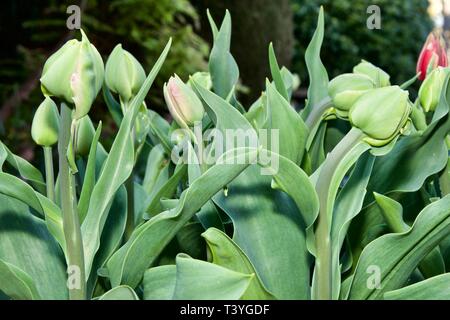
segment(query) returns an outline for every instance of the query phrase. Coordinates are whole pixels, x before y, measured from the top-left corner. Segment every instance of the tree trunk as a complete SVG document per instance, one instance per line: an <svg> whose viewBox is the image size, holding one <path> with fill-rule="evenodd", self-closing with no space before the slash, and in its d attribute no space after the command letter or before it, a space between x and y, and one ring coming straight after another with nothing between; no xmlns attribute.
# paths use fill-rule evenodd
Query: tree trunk
<svg viewBox="0 0 450 320"><path fill-rule="evenodd" d="M280 66L290 67L293 54L293 47L294 43L292 14L290 0L244 0L215 1L211 0L194 0L194 4L198 8L202 24L201 35L211 43L212 36L206 14L206 9L210 9L211 14L219 27L226 9L230 11L232 19L232 30L231 51L239 66L241 79L244 85L251 90L248 94L239 96L246 107L258 97L264 89L266 76L270 78L270 72L268 60L268 44L273 41L278 61Z"/></svg>

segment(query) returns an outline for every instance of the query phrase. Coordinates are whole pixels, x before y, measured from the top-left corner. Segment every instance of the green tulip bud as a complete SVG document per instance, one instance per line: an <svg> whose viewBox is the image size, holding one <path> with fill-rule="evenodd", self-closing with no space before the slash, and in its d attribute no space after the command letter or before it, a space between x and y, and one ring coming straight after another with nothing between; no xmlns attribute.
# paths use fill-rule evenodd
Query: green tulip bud
<svg viewBox="0 0 450 320"><path fill-rule="evenodd" d="M50 96L55 96L75 105L74 119L79 119L88 113L94 100L102 86L104 75L104 67L102 59L95 47L91 44L82 30L82 41L74 39L67 42L47 60L44 66L42 76L40 80L43 93Z"/></svg>
<svg viewBox="0 0 450 320"><path fill-rule="evenodd" d="M209 72L195 72L190 78L188 82L188 83L192 88L192 82L194 81L196 83L209 90L212 88L212 82L211 77Z"/></svg>
<svg viewBox="0 0 450 320"><path fill-rule="evenodd" d="M138 92L146 78L144 69L135 57L130 53L122 48L121 44L118 44L111 53L106 63L105 72L105 80L106 84L111 91L118 94L123 102L129 102Z"/></svg>
<svg viewBox="0 0 450 320"><path fill-rule="evenodd" d="M412 106L408 98L408 92L397 86L388 86L390 87L379 88L372 90L361 96L351 108L349 114L349 119L352 125L358 128L366 134L365 140L370 144L374 146L382 146L387 144L404 131L408 121Z"/></svg>
<svg viewBox="0 0 450 320"><path fill-rule="evenodd" d="M348 118L348 112L352 106L360 96L367 92L367 91L375 88L375 84L369 77L365 75L353 74L349 73L340 75L331 80L328 87L329 94L333 102L334 107L338 116L344 118Z"/></svg>
<svg viewBox="0 0 450 320"><path fill-rule="evenodd" d="M426 77L419 90L419 98L421 105L425 112L434 111L439 101L443 85L448 72L447 70L441 67L437 67Z"/></svg>
<svg viewBox="0 0 450 320"><path fill-rule="evenodd" d="M195 122L203 120L204 110L202 103L191 87L182 82L182 80L176 75L169 79L168 83L164 85L164 95L166 103L171 114L180 127L186 128L194 125Z"/></svg>
<svg viewBox="0 0 450 320"><path fill-rule="evenodd" d="M58 142L59 126L59 119L58 110L56 105L50 97L46 97L44 101L40 104L35 113L32 123L31 130L31 134L33 139L35 143L41 146L47 147L51 146Z"/></svg>
<svg viewBox="0 0 450 320"><path fill-rule="evenodd" d="M86 115L78 121L77 133L76 144L76 154L82 156L86 156L90 153L91 144L95 134L95 129L93 124L91 120L88 115Z"/></svg>
<svg viewBox="0 0 450 320"><path fill-rule="evenodd" d="M369 62L362 60L361 63L360 63L353 68L353 72L356 74L362 74L367 76L372 79L372 80L375 84L377 87L381 87L390 86L390 76L384 71L381 68L377 67Z"/></svg>

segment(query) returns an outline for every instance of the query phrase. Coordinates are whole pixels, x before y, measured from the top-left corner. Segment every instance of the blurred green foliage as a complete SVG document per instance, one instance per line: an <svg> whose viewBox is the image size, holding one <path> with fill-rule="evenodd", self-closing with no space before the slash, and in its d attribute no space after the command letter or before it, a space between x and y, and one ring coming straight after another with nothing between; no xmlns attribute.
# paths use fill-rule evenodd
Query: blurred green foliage
<svg viewBox="0 0 450 320"><path fill-rule="evenodd" d="M362 59L366 59L384 69L391 75L391 83L401 83L410 78L415 74L416 61L426 37L433 27L432 22L427 12L428 0L297 0L293 0L293 4L296 46L293 71L297 72L304 81L302 85L307 86L307 72L304 60L304 53L315 28L318 10L321 4L325 8L325 36L321 54L322 60L331 78L341 73L348 72ZM378 5L381 10L381 29L369 30L366 25L367 19L371 14L366 12L369 5Z"/></svg>

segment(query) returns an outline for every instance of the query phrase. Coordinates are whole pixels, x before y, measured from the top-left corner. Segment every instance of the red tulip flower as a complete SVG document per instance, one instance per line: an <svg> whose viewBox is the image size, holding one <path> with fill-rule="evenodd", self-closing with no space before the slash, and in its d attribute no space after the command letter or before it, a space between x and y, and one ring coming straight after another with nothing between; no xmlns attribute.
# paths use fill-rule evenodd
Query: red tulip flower
<svg viewBox="0 0 450 320"><path fill-rule="evenodd" d="M423 47L418 60L416 70L418 74L420 71L419 79L423 81L426 77L427 73L427 69L429 65L431 60L433 60L432 70L439 66L446 67L448 66L448 60L445 42L441 35L437 35L436 33L430 33Z"/></svg>

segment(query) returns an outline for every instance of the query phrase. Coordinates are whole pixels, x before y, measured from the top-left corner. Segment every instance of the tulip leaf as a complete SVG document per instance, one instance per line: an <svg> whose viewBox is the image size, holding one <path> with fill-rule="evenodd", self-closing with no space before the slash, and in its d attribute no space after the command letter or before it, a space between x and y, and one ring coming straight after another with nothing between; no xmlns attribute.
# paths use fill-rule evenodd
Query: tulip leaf
<svg viewBox="0 0 450 320"><path fill-rule="evenodd" d="M109 259L107 266L112 285L127 284L133 287L137 286L141 280L146 269L153 264L163 249L176 234L193 216L207 201L243 171L249 164L242 160L247 158L251 159L255 159L257 155L257 150L242 148L241 149L233 150L223 155L224 159L230 160L230 163L218 163L209 169L192 183L189 188L183 192L177 206L170 210L160 213L135 229L129 240Z"/></svg>
<svg viewBox="0 0 450 320"><path fill-rule="evenodd" d="M278 140L272 141L269 150L276 152L297 164L300 164L303 158L306 145L306 141L309 133L307 128L302 119L298 114L275 88L272 84L267 83L267 104L270 116L269 121L269 129L266 134L271 136L271 140L273 140L273 130L278 130ZM274 149L274 144L278 145L279 150Z"/></svg>
<svg viewBox="0 0 450 320"><path fill-rule="evenodd" d="M15 266L0 259L0 292L2 292L12 299L17 300L39 300L40 296L37 290L33 280L29 275L19 268Z"/></svg>
<svg viewBox="0 0 450 320"><path fill-rule="evenodd" d="M89 153L85 172L81 192L80 197L78 203L78 212L80 219L80 223L83 222L88 210L91 194L95 184L96 177L97 147L102 127L102 123L100 122L94 135L91 145Z"/></svg>
<svg viewBox="0 0 450 320"><path fill-rule="evenodd" d="M160 174L167 163L165 156L164 150L161 144L159 144L152 148L148 156L147 161L144 177L142 184L142 187L148 195L152 192L152 191Z"/></svg>
<svg viewBox="0 0 450 320"><path fill-rule="evenodd" d="M0 171L3 171L2 167L5 161L13 167L19 174L23 179L28 180L31 184L39 193L44 194L46 193L46 185L41 172L26 160L14 154L0 141Z"/></svg>
<svg viewBox="0 0 450 320"><path fill-rule="evenodd" d="M173 144L170 140L169 134L170 130L170 126L165 119L155 112L151 110L148 110L149 120L149 124L150 128L149 135L152 139L155 144L160 143L164 149L167 154L171 154L173 148Z"/></svg>
<svg viewBox="0 0 450 320"><path fill-rule="evenodd" d="M114 141L109 154L105 161L97 182L93 188L88 210L84 221L81 227L82 231L85 260L86 275L90 274L93 261L100 244L100 239L107 216L108 210L112 200L117 190L128 178L133 170L134 162L134 151L133 140L131 136L131 131L134 125L136 117L143 102L167 55L171 44L170 40L149 74L141 88L131 103L122 121L117 135Z"/></svg>
<svg viewBox="0 0 450 320"><path fill-rule="evenodd" d="M231 17L229 11L227 10L221 26L215 37L213 47L210 54L209 63L209 70L213 86L214 92L225 100L228 97L234 88L239 78L239 70L236 62L230 52L231 34Z"/></svg>
<svg viewBox="0 0 450 320"><path fill-rule="evenodd" d="M277 90L282 97L287 101L290 99L286 88L283 79L276 57L272 41L269 45L269 61L272 78Z"/></svg>
<svg viewBox="0 0 450 320"><path fill-rule="evenodd" d="M133 289L128 286L123 285L125 286L118 286L113 288L97 299L99 300L139 300L139 298L136 294Z"/></svg>
<svg viewBox="0 0 450 320"><path fill-rule="evenodd" d="M117 126L120 126L123 116L122 110L119 102L116 101L106 84L105 82L102 87L102 91L104 100L113 119Z"/></svg>
<svg viewBox="0 0 450 320"><path fill-rule="evenodd" d="M144 300L171 300L174 294L175 287L176 281L176 274L177 270L175 265L165 265L148 269L145 273L143 282L144 292Z"/></svg>
<svg viewBox="0 0 450 320"><path fill-rule="evenodd" d="M104 267L105 263L118 248L121 245L126 223L127 215L127 193L124 185L122 185L115 195L105 223L104 230L101 236L99 249L96 254L93 264L93 272L89 275L88 282L88 297L90 294L91 296L98 279L98 270Z"/></svg>
<svg viewBox="0 0 450 320"><path fill-rule="evenodd" d="M408 231L410 227L403 221L403 208L401 204L390 198L380 194L375 193L375 199L386 222L392 232L399 233ZM429 278L445 272L445 266L443 258L438 247L436 247L421 261L418 267L424 277Z"/></svg>
<svg viewBox="0 0 450 320"><path fill-rule="evenodd" d="M217 205L232 219L234 227L233 241L240 247L250 260L264 285L277 299L309 299L309 266L305 235L305 225L294 202L284 192L272 189L271 185L272 177L268 175L262 175L260 170L265 169L253 164L227 186L227 194L219 193L214 199Z"/></svg>
<svg viewBox="0 0 450 320"><path fill-rule="evenodd" d="M63 250L64 252L66 248L65 236L64 236L62 216L61 209L50 200L30 187L27 183L12 175L0 172L0 194L2 194L16 199L21 201L29 206L45 217L45 222L49 231L58 242Z"/></svg>
<svg viewBox="0 0 450 320"><path fill-rule="evenodd" d="M245 254L233 240L228 237L225 233L215 228L208 228L202 235L206 240L212 255L212 263L219 265L231 270L245 274L256 274L242 298L244 300L272 300L276 298L266 289L257 275L253 266Z"/></svg>
<svg viewBox="0 0 450 320"><path fill-rule="evenodd" d="M66 286L66 268L64 256L62 251L57 243L49 232L44 222L40 219L32 215L27 205L20 201L11 197L4 195L0 195L0 243L0 258L2 261L15 266L20 269L30 277L33 281L40 298L45 299L68 299L68 290Z"/></svg>
<svg viewBox="0 0 450 320"><path fill-rule="evenodd" d="M384 299L387 300L450 300L450 273L445 273L408 286L397 290L389 291L384 294Z"/></svg>
<svg viewBox="0 0 450 320"><path fill-rule="evenodd" d="M373 241L365 247L359 259L349 293L349 299L381 299L386 292L401 288L406 282L410 275L424 257L446 237L450 234L450 195L432 203L423 209L416 219L413 226L405 233L386 234Z"/></svg>
<svg viewBox="0 0 450 320"><path fill-rule="evenodd" d="M324 18L323 7L321 7L319 13L317 26L312 38L305 52L305 57L306 65L308 70L309 78L308 98L305 109L302 112L302 118L305 119L311 113L313 108L319 104L322 100L328 96L328 84L329 80L327 72L320 58L320 52L324 36Z"/></svg>
<svg viewBox="0 0 450 320"><path fill-rule="evenodd" d="M367 152L359 158L348 180L336 198L336 203L333 212L333 217L331 229L331 233L333 273L333 299L337 299L339 295L341 280L341 273L343 273L340 264L340 254L347 232L349 226L354 217L360 213L366 193L366 188L368 183L375 158Z"/></svg>
<svg viewBox="0 0 450 320"><path fill-rule="evenodd" d="M174 174L168 179L166 183L159 188L155 188L151 194L148 197L146 205L146 212L149 216L153 216L163 211L163 208L161 202L161 198L170 198L174 196L177 187L182 178L186 175L187 169L186 165L182 164L176 168Z"/></svg>

